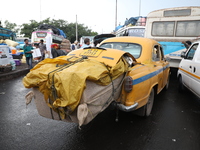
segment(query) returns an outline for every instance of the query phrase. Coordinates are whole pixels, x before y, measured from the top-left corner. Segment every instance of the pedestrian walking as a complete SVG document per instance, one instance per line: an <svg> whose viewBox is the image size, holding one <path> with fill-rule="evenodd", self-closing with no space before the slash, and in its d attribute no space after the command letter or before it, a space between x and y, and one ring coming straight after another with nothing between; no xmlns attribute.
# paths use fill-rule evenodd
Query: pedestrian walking
<svg viewBox="0 0 200 150"><path fill-rule="evenodd" d="M26 59L26 62L30 70L31 69L33 68L32 63L33 55L32 57L33 50L32 52L33 48L31 44L30 45L28 39L24 39L24 42L25 44L23 48Z"/></svg>
<svg viewBox="0 0 200 150"><path fill-rule="evenodd" d="M40 60L41 61L45 59L46 48L46 44L44 44L44 40L42 39L41 38L39 45L39 46L41 53L42 56Z"/></svg>
<svg viewBox="0 0 200 150"><path fill-rule="evenodd" d="M74 41L74 43L72 45L71 49L74 50L78 49L78 41Z"/></svg>

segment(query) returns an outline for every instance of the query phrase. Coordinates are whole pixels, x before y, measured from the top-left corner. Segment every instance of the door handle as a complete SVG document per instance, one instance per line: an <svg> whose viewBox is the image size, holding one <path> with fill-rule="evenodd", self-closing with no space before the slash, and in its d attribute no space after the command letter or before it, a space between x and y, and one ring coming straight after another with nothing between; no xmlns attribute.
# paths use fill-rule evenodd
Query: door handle
<svg viewBox="0 0 200 150"><path fill-rule="evenodd" d="M193 71L195 74L196 68L196 67L194 67Z"/></svg>

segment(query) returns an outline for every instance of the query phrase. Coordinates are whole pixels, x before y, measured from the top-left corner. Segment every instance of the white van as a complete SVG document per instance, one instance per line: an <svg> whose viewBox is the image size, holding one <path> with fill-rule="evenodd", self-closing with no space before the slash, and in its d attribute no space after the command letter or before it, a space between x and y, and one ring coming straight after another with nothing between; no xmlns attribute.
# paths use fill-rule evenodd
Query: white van
<svg viewBox="0 0 200 150"><path fill-rule="evenodd" d="M182 52L181 56L182 58L181 63L180 61L177 77L178 75L179 83L179 90L180 92L184 90L185 87L195 94L200 98L200 41L196 41L198 42L194 42L186 52Z"/></svg>

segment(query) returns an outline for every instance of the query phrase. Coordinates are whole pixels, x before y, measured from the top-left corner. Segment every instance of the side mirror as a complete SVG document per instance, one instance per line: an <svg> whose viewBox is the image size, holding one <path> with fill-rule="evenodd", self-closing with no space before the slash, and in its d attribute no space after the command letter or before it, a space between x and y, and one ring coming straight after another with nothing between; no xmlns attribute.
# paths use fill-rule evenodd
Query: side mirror
<svg viewBox="0 0 200 150"><path fill-rule="evenodd" d="M181 52L181 57L184 58L185 58L186 52Z"/></svg>

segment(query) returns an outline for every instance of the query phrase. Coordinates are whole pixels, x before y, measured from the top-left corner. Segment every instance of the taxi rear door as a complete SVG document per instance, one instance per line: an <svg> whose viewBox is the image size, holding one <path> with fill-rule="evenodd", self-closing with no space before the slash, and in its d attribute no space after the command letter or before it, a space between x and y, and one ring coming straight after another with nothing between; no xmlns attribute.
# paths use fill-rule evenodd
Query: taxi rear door
<svg viewBox="0 0 200 150"><path fill-rule="evenodd" d="M162 47L159 45L155 45L153 49L152 55L152 59L154 64L154 66L156 69L156 73L158 77L158 91L159 93L164 86L167 80L167 74L163 71L165 71L165 68L167 64L164 60L163 52L162 51Z"/></svg>

